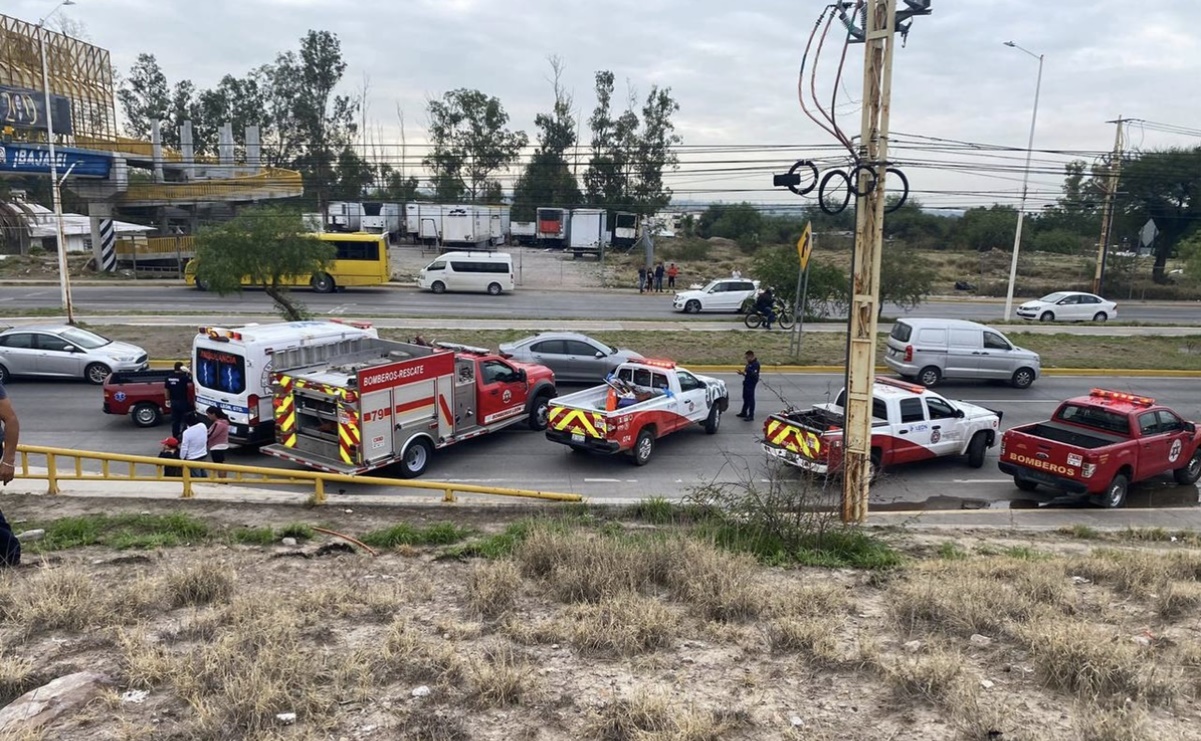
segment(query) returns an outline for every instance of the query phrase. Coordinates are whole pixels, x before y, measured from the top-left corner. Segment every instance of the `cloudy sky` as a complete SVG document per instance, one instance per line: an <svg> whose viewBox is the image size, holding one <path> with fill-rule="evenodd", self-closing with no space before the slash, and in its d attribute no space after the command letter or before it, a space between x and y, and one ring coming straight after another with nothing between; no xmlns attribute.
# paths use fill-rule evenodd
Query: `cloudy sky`
<svg viewBox="0 0 1201 741"><path fill-rule="evenodd" d="M409 144L422 141L427 98L457 87L476 88L501 99L515 127L533 133L533 116L550 105L547 56L558 54L566 65L565 81L585 119L593 107L592 76L596 69L609 69L643 96L652 85L670 87L681 108L674 121L685 142L681 168L670 180L680 199L798 203L796 197L772 191L770 178L797 159L818 157L835 167L840 157L833 138L804 117L797 102L797 74L807 40L825 3L774 0L361 0L81 0L62 11L84 26L90 41L111 51L114 64L125 73L139 52L154 53L172 84L183 77L208 87L226 73L242 74L293 47L308 29L327 29L339 35L347 63L344 92L355 93L369 78L368 121L392 143L398 142L396 107L404 110ZM1201 2L1181 0L1137 4L1124 0L933 0L933 15L917 19L905 47L896 51L892 102L893 158L905 169L919 198L929 206L955 208L997 201L1017 204L1039 61L1002 43L1009 40L1045 58L1029 210L1053 200L1061 178L1056 174L1070 151L1087 157L1112 147L1117 116L1201 128L1201 57L1189 29L1201 28ZM858 133L863 47L851 45L838 94L838 123L852 134ZM844 36L835 26L817 63L817 87L824 103L831 95ZM1130 146L1147 148L1201 144L1201 139L1167 134L1136 122L1127 128ZM54 7L54 0L8 0L4 12L33 22ZM1012 147L1015 151L969 150L920 137ZM719 153L714 147L746 147Z"/></svg>

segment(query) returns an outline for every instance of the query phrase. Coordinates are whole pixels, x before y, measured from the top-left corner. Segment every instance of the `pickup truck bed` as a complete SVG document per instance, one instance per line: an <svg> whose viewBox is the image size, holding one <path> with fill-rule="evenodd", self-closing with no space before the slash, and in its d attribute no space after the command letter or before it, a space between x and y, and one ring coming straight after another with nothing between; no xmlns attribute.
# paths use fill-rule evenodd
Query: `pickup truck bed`
<svg viewBox="0 0 1201 741"><path fill-rule="evenodd" d="M103 411L107 414L124 415L128 414L136 426L149 427L158 425L164 416L170 412L166 403L164 383L171 370L143 370L141 371L115 372L108 377L103 386ZM189 383L189 396L194 399L194 387Z"/></svg>
<svg viewBox="0 0 1201 741"><path fill-rule="evenodd" d="M1099 432L1082 432L1079 428L1054 422L1044 422L1022 427L1021 431L1027 435L1086 449L1094 449L1122 441L1125 438L1115 435L1109 435Z"/></svg>

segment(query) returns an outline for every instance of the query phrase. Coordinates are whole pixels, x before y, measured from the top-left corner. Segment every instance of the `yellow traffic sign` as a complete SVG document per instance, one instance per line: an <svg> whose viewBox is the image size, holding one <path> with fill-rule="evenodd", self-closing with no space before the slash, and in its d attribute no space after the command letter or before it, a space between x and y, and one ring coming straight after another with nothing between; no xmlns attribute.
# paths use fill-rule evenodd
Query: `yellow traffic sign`
<svg viewBox="0 0 1201 741"><path fill-rule="evenodd" d="M797 243L797 247L801 270L805 271L812 251L812 237L811 222L807 222L806 226L803 233Z"/></svg>

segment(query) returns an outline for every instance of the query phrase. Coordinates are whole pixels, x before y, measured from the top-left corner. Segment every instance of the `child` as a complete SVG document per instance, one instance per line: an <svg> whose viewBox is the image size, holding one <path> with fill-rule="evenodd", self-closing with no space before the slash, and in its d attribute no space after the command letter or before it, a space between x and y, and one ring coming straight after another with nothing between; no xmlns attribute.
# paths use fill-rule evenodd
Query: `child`
<svg viewBox="0 0 1201 741"><path fill-rule="evenodd" d="M157 457L163 459L172 459L177 460L180 458L179 447L179 440L174 437L168 437L160 442L162 447ZM182 467L176 466L163 466L163 475L167 477L182 477Z"/></svg>

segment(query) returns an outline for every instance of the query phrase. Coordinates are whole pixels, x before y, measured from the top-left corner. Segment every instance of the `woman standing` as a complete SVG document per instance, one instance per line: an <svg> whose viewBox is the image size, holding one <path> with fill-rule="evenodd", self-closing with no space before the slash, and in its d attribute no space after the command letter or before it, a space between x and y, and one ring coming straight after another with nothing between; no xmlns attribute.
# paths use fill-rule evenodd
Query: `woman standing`
<svg viewBox="0 0 1201 741"><path fill-rule="evenodd" d="M207 434L207 446L212 462L220 464L225 462L226 451L229 447L229 423L227 415L218 406L209 406L206 412L209 422L209 426ZM215 475L221 479L226 478L226 471L218 470Z"/></svg>

